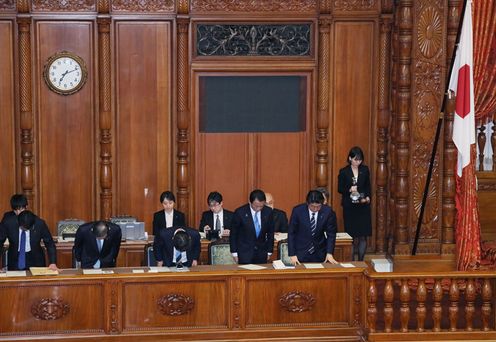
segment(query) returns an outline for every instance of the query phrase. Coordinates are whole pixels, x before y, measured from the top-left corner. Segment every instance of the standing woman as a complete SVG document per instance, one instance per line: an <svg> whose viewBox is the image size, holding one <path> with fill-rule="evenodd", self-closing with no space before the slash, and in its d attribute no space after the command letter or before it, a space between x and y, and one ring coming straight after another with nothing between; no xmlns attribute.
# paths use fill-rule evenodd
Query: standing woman
<svg viewBox="0 0 496 342"><path fill-rule="evenodd" d="M160 201L163 207L163 210L159 210L158 212L154 213L153 224L153 235L155 236L159 235L160 230L162 229L174 227L180 227L184 228L186 226L186 222L184 213L174 209L175 203L175 198L174 194L170 191L164 191L160 197Z"/></svg>
<svg viewBox="0 0 496 342"><path fill-rule="evenodd" d="M342 199L343 215L345 231L353 238L353 251L352 260L355 260L355 254L358 254L358 260L363 262L367 245L367 237L371 236L372 232L371 221L371 210L370 206L371 188L369 168L363 164L364 157L363 152L360 147L356 146L349 151L348 160L349 165L341 169L338 176L338 192L342 194Z"/></svg>

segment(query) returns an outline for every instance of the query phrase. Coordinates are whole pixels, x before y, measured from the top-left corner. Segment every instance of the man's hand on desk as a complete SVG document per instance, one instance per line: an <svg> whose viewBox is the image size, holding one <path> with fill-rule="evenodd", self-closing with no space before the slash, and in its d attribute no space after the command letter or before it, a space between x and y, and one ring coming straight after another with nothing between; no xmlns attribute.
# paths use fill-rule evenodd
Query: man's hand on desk
<svg viewBox="0 0 496 342"><path fill-rule="evenodd" d="M334 258L332 254L328 253L326 257L325 263L326 262L328 262L332 264L338 264L338 263Z"/></svg>
<svg viewBox="0 0 496 342"><path fill-rule="evenodd" d="M162 267L163 265L163 261L157 261L157 267Z"/></svg>
<svg viewBox="0 0 496 342"><path fill-rule="evenodd" d="M59 270L56 264L49 264L48 268L53 271L57 271Z"/></svg>
<svg viewBox="0 0 496 342"><path fill-rule="evenodd" d="M193 260L192 262L192 266L197 266L198 265L198 261L197 260Z"/></svg>
<svg viewBox="0 0 496 342"><path fill-rule="evenodd" d="M299 261L297 256L296 255L294 256L290 256L291 264L296 265L294 266L298 265L302 265L301 264Z"/></svg>
<svg viewBox="0 0 496 342"><path fill-rule="evenodd" d="M230 236L230 230L228 229L224 229L223 233L222 234L223 237L227 237Z"/></svg>
<svg viewBox="0 0 496 342"><path fill-rule="evenodd" d="M239 260L237 256L233 256L233 258L236 264L238 263L238 259Z"/></svg>

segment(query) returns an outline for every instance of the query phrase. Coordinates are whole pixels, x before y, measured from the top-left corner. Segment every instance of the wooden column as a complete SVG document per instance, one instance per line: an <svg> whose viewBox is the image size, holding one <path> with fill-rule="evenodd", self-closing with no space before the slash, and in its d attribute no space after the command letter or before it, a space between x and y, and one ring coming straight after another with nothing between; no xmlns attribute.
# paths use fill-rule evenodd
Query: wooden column
<svg viewBox="0 0 496 342"><path fill-rule="evenodd" d="M329 167L328 163L329 159L328 143L329 139L328 135L329 125L329 66L330 44L330 26L331 22L329 18L321 18L319 21L319 53L318 58L319 62L318 83L318 105L316 135L316 163L315 184L319 187L328 187L328 171ZM326 14L330 13L330 5L328 1L321 1L320 7L321 13Z"/></svg>
<svg viewBox="0 0 496 342"><path fill-rule="evenodd" d="M455 205L455 193L456 189L455 170L457 151L452 139L454 112L455 105L453 100L448 100L444 115L444 138L443 161L443 181L442 204L442 217L441 254L455 254L455 248L454 231L456 210ZM447 44L446 65L449 66L456 39L459 17L459 8L460 0L450 0L448 3L448 17Z"/></svg>
<svg viewBox="0 0 496 342"><path fill-rule="evenodd" d="M410 197L409 177L410 145L411 93L411 63L412 35L413 21L412 14L413 0L400 0L398 9L399 21L399 34L398 36L399 42L397 98L398 104L397 108L396 135L396 182L395 197L396 235L397 239L395 247L396 254L410 254L409 237L409 220L408 213Z"/></svg>
<svg viewBox="0 0 496 342"><path fill-rule="evenodd" d="M110 31L111 19L107 16L102 16L97 18L98 28L98 37L99 79L99 118L100 140L100 217L103 219L109 219L112 215L112 137L111 132L112 124L111 101L111 60ZM108 14L109 10L109 2L104 0L98 2L98 10Z"/></svg>
<svg viewBox="0 0 496 342"><path fill-rule="evenodd" d="M193 216L192 209L190 205L189 172L190 143L189 138L190 111L189 106L189 74L188 51L188 31L190 20L186 17L178 17L177 22L177 104L178 102L177 111L177 176L176 180L177 186L177 201L178 209L186 214L190 221ZM183 4L182 10L186 12L187 8Z"/></svg>
<svg viewBox="0 0 496 342"><path fill-rule="evenodd" d="M386 241L388 197L387 191L388 175L388 129L390 117L390 105L389 100L390 80L389 76L390 72L391 36L391 22L390 18L383 18L381 23L380 50L379 81L379 109L377 123L377 154L376 177L376 253L385 253L387 249Z"/></svg>
<svg viewBox="0 0 496 342"><path fill-rule="evenodd" d="M35 198L34 189L35 176L34 157L33 151L34 147L33 129L34 119L32 109L32 72L31 68L32 64L31 47L31 18L22 16L17 19L18 26L19 62L19 89L20 121L20 139L21 161L21 184L22 190L27 198L32 210L37 211L38 203L34 203ZM17 3L19 14L29 12L29 3L25 0Z"/></svg>

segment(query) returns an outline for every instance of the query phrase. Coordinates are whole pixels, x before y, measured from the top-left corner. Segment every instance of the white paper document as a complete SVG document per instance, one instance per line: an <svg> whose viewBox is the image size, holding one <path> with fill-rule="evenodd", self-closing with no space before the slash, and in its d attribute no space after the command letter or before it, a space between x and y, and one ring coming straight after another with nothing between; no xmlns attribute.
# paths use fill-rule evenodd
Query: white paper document
<svg viewBox="0 0 496 342"><path fill-rule="evenodd" d="M150 267L149 268L149 273L157 273L170 272L172 271L168 268L170 267L162 267L152 266Z"/></svg>
<svg viewBox="0 0 496 342"><path fill-rule="evenodd" d="M336 233L336 239L348 239L352 240L352 238L348 233L344 232L340 232Z"/></svg>
<svg viewBox="0 0 496 342"><path fill-rule="evenodd" d="M132 273L144 273L146 272L142 269L134 269L133 268Z"/></svg>
<svg viewBox="0 0 496 342"><path fill-rule="evenodd" d="M317 269L324 268L324 266L322 264L318 263L305 263L303 264L305 268L310 269Z"/></svg>
<svg viewBox="0 0 496 342"><path fill-rule="evenodd" d="M83 274L88 275L106 274L112 274L115 272L111 270L93 269L83 269Z"/></svg>
<svg viewBox="0 0 496 342"><path fill-rule="evenodd" d="M240 265L237 267L249 270L259 270L266 269L266 267L254 264L248 264L244 265Z"/></svg>
<svg viewBox="0 0 496 342"><path fill-rule="evenodd" d="M25 277L27 275L26 271L7 271L6 274L7 277Z"/></svg>
<svg viewBox="0 0 496 342"><path fill-rule="evenodd" d="M274 234L274 238L276 241L280 241L285 240L288 238L288 233L284 233L278 232Z"/></svg>
<svg viewBox="0 0 496 342"><path fill-rule="evenodd" d="M273 264L274 269L294 269L295 267L296 266L290 265L285 265L282 260L275 260L274 259Z"/></svg>
<svg viewBox="0 0 496 342"><path fill-rule="evenodd" d="M353 264L349 263L341 263L340 265L345 268L351 268L355 267Z"/></svg>

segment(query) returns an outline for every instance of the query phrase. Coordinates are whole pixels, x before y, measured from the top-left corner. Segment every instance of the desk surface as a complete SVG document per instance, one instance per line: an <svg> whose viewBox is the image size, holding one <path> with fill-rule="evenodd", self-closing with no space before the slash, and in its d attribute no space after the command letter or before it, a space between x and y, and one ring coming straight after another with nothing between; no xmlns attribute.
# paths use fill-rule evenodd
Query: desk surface
<svg viewBox="0 0 496 342"><path fill-rule="evenodd" d="M345 336L349 338L358 334L365 319L366 305L364 273L366 263L354 263L358 267L350 268L327 264L322 269L307 269L302 266L288 270L274 270L269 264L267 269L254 271L244 270L235 265L194 267L188 272L148 273L131 273L134 268L116 268L114 274L94 275L81 275L81 270L70 269L64 270L57 276L21 277L7 277L0 280L3 310L0 316L0 340L7 338L25 338L56 335L65 339L76 338L103 338L107 335L119 335L119 341L172 339L177 340L226 340L279 338L283 339L292 336L295 341L310 336Z"/></svg>

